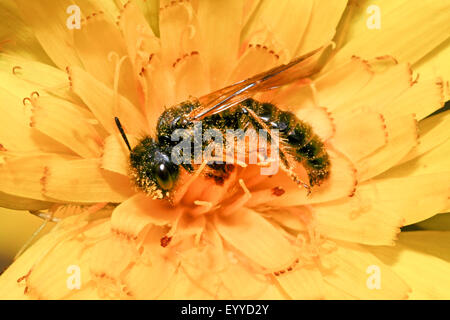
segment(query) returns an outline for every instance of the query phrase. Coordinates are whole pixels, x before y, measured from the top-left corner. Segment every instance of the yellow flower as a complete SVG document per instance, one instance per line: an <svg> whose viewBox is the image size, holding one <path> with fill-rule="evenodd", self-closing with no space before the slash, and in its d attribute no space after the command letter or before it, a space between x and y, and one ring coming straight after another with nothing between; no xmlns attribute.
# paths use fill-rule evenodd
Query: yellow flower
<svg viewBox="0 0 450 320"><path fill-rule="evenodd" d="M399 232L401 228L449 210L449 111L426 117L443 106L449 93L449 1L374 1L381 18L380 30L367 25L367 1L350 2L344 0L288 1L164 1L128 2L118 11L113 1L76 1L82 13L81 29L67 28L67 8L73 1L19 0L2 4L0 69L0 157L0 204L4 207L28 210L59 223L9 267L0 278L0 298L63 299L133 298L142 299L288 299L359 299L450 298L449 231ZM255 96L292 112L309 124L325 144L331 161L330 178L309 195L281 172L271 177L259 175L259 166L251 165L234 170L220 185L200 173L184 175L175 204L153 199L134 189L128 175L128 152L114 124L114 116L119 117L134 145L140 135L154 135L157 118L167 108L192 97L198 97L281 64L335 40L336 49L321 72L308 81L304 80Z"/></svg>

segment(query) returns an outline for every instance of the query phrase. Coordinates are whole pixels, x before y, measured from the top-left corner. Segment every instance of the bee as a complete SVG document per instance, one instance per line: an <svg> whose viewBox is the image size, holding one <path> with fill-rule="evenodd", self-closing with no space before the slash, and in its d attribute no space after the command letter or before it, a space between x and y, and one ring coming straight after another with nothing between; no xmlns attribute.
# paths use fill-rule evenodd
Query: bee
<svg viewBox="0 0 450 320"><path fill-rule="evenodd" d="M282 110L273 104L259 102L252 98L256 93L271 90L300 79L307 78L319 71L327 51L323 47L295 59L287 64L279 66L194 100L181 103L164 111L159 118L157 123L156 138L146 136L132 149L119 119L115 118L116 124L130 152L129 162L131 174L137 187L156 199L170 198L176 187L182 169L192 173L195 166L191 163L176 164L170 158L176 143L170 138L176 129L184 129L191 134L195 123L202 120L202 131L216 127L223 132L227 129L246 129L250 127L268 132L272 129L278 129L280 140L278 153L281 167L297 184L306 188L309 195L312 186L319 185L330 175L330 161L324 144L314 132L310 125L299 119L291 112ZM214 178L217 183L223 183L233 169L233 165L208 162L209 171L208 176ZM297 165L302 165L308 175L309 183L302 181L296 171Z"/></svg>

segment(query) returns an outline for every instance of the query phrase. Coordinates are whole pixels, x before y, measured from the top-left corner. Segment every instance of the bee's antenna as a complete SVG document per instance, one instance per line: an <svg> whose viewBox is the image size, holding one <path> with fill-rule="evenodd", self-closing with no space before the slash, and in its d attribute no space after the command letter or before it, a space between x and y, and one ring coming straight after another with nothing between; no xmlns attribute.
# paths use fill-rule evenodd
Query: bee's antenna
<svg viewBox="0 0 450 320"><path fill-rule="evenodd" d="M118 128L130 152L132 151L131 147L125 133L123 128L118 117L115 117L115 121Z"/></svg>

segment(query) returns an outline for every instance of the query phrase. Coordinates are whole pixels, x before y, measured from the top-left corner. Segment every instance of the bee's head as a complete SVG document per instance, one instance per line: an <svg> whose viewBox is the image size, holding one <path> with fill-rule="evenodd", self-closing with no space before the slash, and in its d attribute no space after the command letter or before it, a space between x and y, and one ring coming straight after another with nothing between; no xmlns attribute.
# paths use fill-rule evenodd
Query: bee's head
<svg viewBox="0 0 450 320"><path fill-rule="evenodd" d="M170 152L162 149L158 143L149 137L146 137L135 147L130 151L130 163L133 177L135 178L135 182L138 187L155 198L163 198L169 195L170 192L174 187L178 178L179 172L179 166L173 163L170 158Z"/></svg>

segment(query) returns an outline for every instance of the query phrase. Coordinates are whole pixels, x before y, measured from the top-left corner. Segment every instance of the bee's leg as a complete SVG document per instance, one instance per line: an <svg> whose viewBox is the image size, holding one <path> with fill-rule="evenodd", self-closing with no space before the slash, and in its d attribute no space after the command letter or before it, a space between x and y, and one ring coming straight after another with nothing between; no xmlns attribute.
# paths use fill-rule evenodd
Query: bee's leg
<svg viewBox="0 0 450 320"><path fill-rule="evenodd" d="M284 139L277 136L275 147L278 148L279 157L279 161L281 169L286 172L293 181L300 186L306 188L308 195L311 193L311 188L309 184L305 182L301 179L297 169L297 162L292 155L292 148ZM266 131L270 141L272 141L271 132L271 128L249 107L242 107L246 109L249 115L260 128Z"/></svg>

